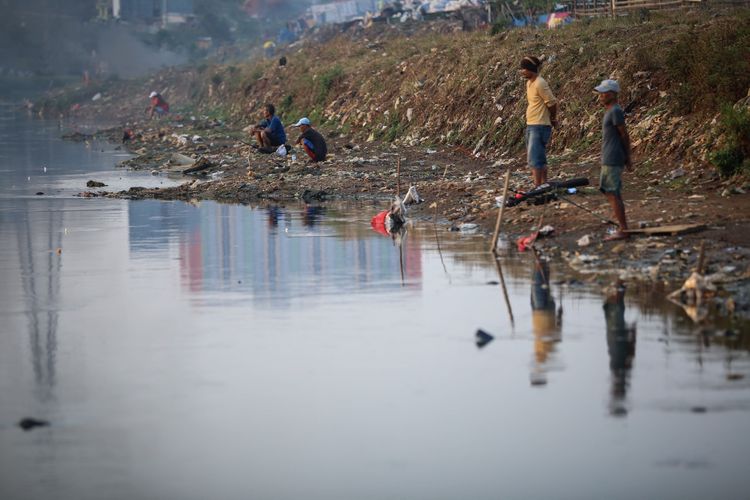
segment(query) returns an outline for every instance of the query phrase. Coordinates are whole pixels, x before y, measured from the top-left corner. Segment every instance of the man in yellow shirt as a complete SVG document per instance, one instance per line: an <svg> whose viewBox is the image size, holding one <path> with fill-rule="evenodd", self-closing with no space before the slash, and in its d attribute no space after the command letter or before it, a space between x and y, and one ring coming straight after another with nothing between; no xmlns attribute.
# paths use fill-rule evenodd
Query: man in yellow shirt
<svg viewBox="0 0 750 500"><path fill-rule="evenodd" d="M536 57L528 56L522 59L520 66L520 73L527 80L526 85L527 101L526 120L527 126L525 135L527 150L527 161L532 170L534 184L536 188L547 181L547 170L546 147L551 137L552 127L557 127L557 102L548 84L539 74L542 62Z"/></svg>

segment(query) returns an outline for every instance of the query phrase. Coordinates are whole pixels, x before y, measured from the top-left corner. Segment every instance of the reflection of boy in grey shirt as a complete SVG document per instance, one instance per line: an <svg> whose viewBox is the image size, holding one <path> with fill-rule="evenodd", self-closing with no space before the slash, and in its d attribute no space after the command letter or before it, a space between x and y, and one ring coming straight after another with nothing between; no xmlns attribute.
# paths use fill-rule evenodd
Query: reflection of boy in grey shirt
<svg viewBox="0 0 750 500"><path fill-rule="evenodd" d="M606 237L604 241L624 239L628 237L624 205L621 192L622 188L622 170L632 168L629 136L625 124L625 116L617 101L620 88L618 83L614 80L604 80L595 89L599 94L599 101L606 109L602 124L602 167L600 179L600 190L607 196L619 226L618 231Z"/></svg>

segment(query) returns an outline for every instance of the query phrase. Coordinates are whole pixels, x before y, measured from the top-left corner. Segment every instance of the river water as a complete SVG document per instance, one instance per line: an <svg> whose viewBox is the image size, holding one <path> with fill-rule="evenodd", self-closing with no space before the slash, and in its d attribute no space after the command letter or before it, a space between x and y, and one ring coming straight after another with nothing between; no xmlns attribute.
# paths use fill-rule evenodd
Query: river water
<svg viewBox="0 0 750 500"><path fill-rule="evenodd" d="M663 301L664 291L582 285L563 280L561 265L538 265L531 255L510 253L500 261L509 299L505 301L496 264L481 237L440 231L439 246L432 224L417 223L398 244L370 229L369 221L382 204L248 206L76 198L89 178L105 182L109 190L170 184L169 179L115 169L123 154L111 145L62 142L58 123L32 121L5 108L0 119L0 499L259 499L746 498L750 495L750 361L747 337L702 333L677 308ZM50 425L25 432L16 425L24 416L47 420ZM478 328L496 337L481 349L474 340Z"/></svg>

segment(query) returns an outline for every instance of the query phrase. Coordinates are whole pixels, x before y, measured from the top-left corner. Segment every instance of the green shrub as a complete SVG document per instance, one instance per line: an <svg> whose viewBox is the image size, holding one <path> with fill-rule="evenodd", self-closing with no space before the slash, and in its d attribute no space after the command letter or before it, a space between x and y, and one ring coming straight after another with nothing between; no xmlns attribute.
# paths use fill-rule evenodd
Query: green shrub
<svg viewBox="0 0 750 500"><path fill-rule="evenodd" d="M491 35L496 35L503 32L512 27L512 24L510 20L505 18L499 18L492 24L491 31Z"/></svg>
<svg viewBox="0 0 750 500"><path fill-rule="evenodd" d="M396 113L392 113L384 131L383 136L383 140L387 142L393 142L397 137L401 136L405 129L405 123L401 121L399 117Z"/></svg>
<svg viewBox="0 0 750 500"><path fill-rule="evenodd" d="M735 102L743 96L750 84L750 26L746 23L734 23L730 25L718 26L715 30L686 33L677 38L668 52L665 66L671 79L678 84L675 98L679 112L685 113L716 108L720 102Z"/></svg>
<svg viewBox="0 0 750 500"><path fill-rule="evenodd" d="M317 103L324 103L331 89L339 82L343 79L344 74L343 70L340 66L336 65L319 76L317 80Z"/></svg>
<svg viewBox="0 0 750 500"><path fill-rule="evenodd" d="M741 152L745 158L750 158L750 109L746 107L733 107L725 104L722 109L720 124L720 129L727 137L729 143L737 147Z"/></svg>
<svg viewBox="0 0 750 500"><path fill-rule="evenodd" d="M729 177L737 173L741 170L743 162L743 156L739 148L728 147L712 153L709 156L711 162L717 169L719 173L722 177Z"/></svg>
<svg viewBox="0 0 750 500"><path fill-rule="evenodd" d="M286 95L281 101L278 106L280 113L291 111L291 109L293 102L293 96L291 95Z"/></svg>
<svg viewBox="0 0 750 500"><path fill-rule="evenodd" d="M725 147L709 155L709 159L723 177L728 177L740 173L748 173L748 165L750 165L750 110L746 107L736 108L725 104L722 109L719 125L719 130L725 137Z"/></svg>

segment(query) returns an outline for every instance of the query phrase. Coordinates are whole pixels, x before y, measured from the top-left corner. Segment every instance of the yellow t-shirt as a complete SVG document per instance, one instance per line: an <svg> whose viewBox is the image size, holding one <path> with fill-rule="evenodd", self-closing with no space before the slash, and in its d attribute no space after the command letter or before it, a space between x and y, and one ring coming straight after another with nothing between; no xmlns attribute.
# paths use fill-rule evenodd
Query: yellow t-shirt
<svg viewBox="0 0 750 500"><path fill-rule="evenodd" d="M526 121L527 125L551 125L550 113L548 107L557 102L547 82L538 75L534 81L526 80L526 86L528 106L526 112Z"/></svg>

